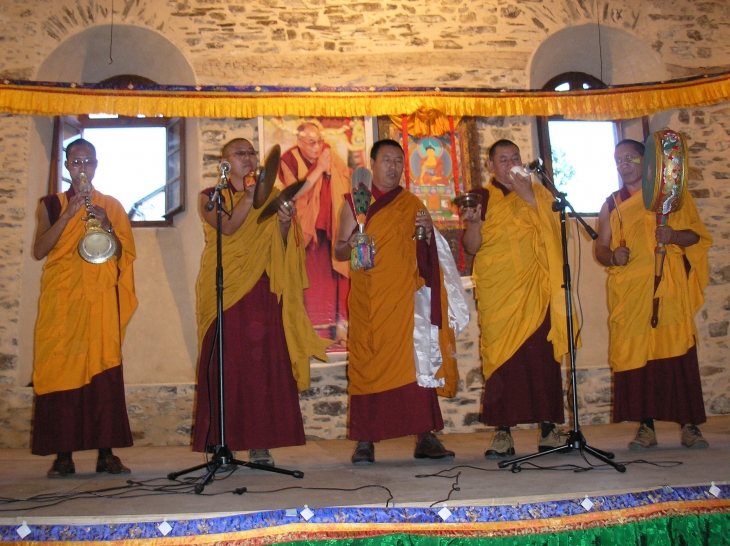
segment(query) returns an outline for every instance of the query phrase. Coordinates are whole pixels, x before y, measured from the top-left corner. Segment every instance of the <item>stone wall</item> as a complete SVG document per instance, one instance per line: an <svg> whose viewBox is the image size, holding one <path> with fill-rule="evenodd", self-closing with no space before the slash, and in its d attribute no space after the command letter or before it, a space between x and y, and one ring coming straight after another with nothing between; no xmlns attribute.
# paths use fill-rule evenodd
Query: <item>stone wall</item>
<svg viewBox="0 0 730 546"><path fill-rule="evenodd" d="M24 232L26 223L34 220L25 207L28 179L27 137L29 128L29 118L25 116L0 115L0 403L0 428L6 431L3 435L2 445L27 445L30 396L21 393L17 383L18 349L18 339L21 334L18 329L19 310L21 297L19 280L22 274L22 257L29 249Z"/></svg>
<svg viewBox="0 0 730 546"><path fill-rule="evenodd" d="M467 86L525 89L533 79L531 62L540 45L563 29L596 24L639 40L671 78L730 69L729 5L726 1L646 0L500 0L409 0L348 2L337 0L196 0L180 1L126 0L116 2L114 15L109 0L6 0L0 3L0 78L36 79L45 60L65 41L93 28L112 31L109 25L141 27L162 36L181 52L200 84L338 86L342 85ZM20 328L22 309L33 311L37 299L21 289L23 276L33 273L24 264L31 245L35 196L43 193L47 181L36 175L31 146L46 146L50 136L31 117L0 114L0 425L0 446L28 446L32 393L19 378L20 341L33 335L30 327ZM705 305L696 318L700 341L700 360L707 410L710 415L730 413L730 366L727 348L730 310L729 196L730 164L726 152L730 148L729 105L658 114L650 120L652 131L668 125L688 135L692 159L690 189L715 242L710 252L711 278ZM128 385L127 390L130 419L138 445L184 444L188 442L194 393L191 384L171 380L169 385ZM300 396L309 437L343 437L346 423L346 370L344 362L313 367L311 389ZM457 398L441 402L448 432L476 430L481 375L477 351L478 331L475 320L459 340L461 383ZM188 208L199 190L216 182L216 156L221 144L233 136L250 137L257 146L258 132L256 120L200 119L193 134L195 155L187 159L203 166L198 180L189 180ZM608 422L610 407L610 374L601 364L579 369L581 416L584 423ZM528 157L536 153L532 118L478 118L479 147L483 150L497 138L512 138ZM608 83L618 81L617 69L632 66L632 51L606 49L601 68ZM584 246L585 274L601 286L603 273ZM108 56L124 67L134 63L118 45ZM603 293L585 293L586 305L605 306ZM190 285L191 272L170 286ZM489 177L481 153L482 180ZM637 66L634 81L641 81L641 66ZM188 226L197 220L189 209ZM94 46L105 52L108 42ZM196 259L188 257L190 270ZM139 331L153 326L137 325Z"/></svg>

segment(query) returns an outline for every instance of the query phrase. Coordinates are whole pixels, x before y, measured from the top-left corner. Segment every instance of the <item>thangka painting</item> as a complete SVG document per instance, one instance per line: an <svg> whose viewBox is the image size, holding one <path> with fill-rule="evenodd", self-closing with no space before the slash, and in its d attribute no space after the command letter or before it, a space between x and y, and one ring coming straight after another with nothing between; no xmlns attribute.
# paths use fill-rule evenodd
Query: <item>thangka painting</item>
<svg viewBox="0 0 730 546"><path fill-rule="evenodd" d="M440 137L426 136L419 138L409 138L409 166L410 188L413 193L421 198L431 215L437 228L454 227L459 223L451 202L456 194L456 181L454 177L454 166L452 162L451 146L449 134ZM458 150L460 140L457 136L454 142ZM455 167L460 170L460 164ZM457 154L457 164L459 159Z"/></svg>
<svg viewBox="0 0 730 546"><path fill-rule="evenodd" d="M456 196L480 185L477 136L473 119L459 118L451 120L436 110L424 109L404 118L394 116L378 118L379 138L392 138L402 144L407 157L407 168L404 174L404 186L420 198L431 215L435 225L448 241L461 274L467 274L471 269L471 257L464 254L461 244L461 228L458 213L452 202ZM408 138L404 141L404 127Z"/></svg>
<svg viewBox="0 0 730 546"><path fill-rule="evenodd" d="M349 290L349 262L334 261L333 248L337 237L340 209L344 202L343 195L350 192L350 177L355 168L367 165L364 118L322 118L264 117L261 128L263 149L268 150L275 144L280 144L282 153L276 185L281 189L298 181L309 180L296 197L297 219L302 228L306 250L306 266L310 287L304 291L305 306L312 324L320 337L333 340L329 352L346 351L348 326L347 301Z"/></svg>

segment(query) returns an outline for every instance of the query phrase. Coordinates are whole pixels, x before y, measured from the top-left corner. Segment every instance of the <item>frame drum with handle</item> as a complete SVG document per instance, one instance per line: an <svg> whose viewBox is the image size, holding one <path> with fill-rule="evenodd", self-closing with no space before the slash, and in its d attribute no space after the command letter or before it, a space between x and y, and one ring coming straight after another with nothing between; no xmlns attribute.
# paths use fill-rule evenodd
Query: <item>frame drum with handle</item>
<svg viewBox="0 0 730 546"><path fill-rule="evenodd" d="M655 212L659 215L666 215L681 208L686 189L688 174L687 147L684 136L667 128L650 135L647 139L643 160L643 168L642 185L644 205L647 210Z"/></svg>
<svg viewBox="0 0 730 546"><path fill-rule="evenodd" d="M654 133L647 138L643 161L642 190L644 204L646 209L656 213L656 226L667 226L669 213L677 211L681 208L685 194L688 175L687 146L684 137L675 131L664 129ZM658 324L659 300L656 294L662 275L666 249L664 243L657 243L654 253L655 259L654 294L651 322L651 327L656 328Z"/></svg>

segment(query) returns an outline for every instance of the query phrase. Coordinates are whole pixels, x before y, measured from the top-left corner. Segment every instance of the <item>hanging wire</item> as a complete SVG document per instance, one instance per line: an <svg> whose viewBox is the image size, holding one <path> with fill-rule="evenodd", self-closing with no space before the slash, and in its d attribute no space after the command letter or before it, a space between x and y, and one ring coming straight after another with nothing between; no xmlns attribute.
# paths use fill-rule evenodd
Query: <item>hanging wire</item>
<svg viewBox="0 0 730 546"><path fill-rule="evenodd" d="M601 28L601 24L600 20L601 16L599 8L598 0L596 0L597 25L598 33L599 58L600 64L600 80L604 82L603 73L603 64L602 51Z"/></svg>
<svg viewBox="0 0 730 546"><path fill-rule="evenodd" d="M113 37L114 15L114 0L111 0L111 14L110 37L110 41L109 56L110 60L109 64L113 64L112 50L113 46Z"/></svg>

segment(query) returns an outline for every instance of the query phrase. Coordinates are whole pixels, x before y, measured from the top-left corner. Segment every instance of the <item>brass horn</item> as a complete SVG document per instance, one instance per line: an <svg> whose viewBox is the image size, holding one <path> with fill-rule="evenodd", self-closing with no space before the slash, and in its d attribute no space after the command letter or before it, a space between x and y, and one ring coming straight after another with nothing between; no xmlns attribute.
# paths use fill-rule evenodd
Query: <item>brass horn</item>
<svg viewBox="0 0 730 546"><path fill-rule="evenodd" d="M90 210L91 204L91 199L89 195L85 199L86 206L89 211L85 227L86 232L79 242L78 247L78 251L81 258L90 263L97 264L103 263L116 254L117 244L115 237L101 227L101 223ZM79 177L80 183L79 189L82 191L91 191L91 186L88 180L86 173L80 173Z"/></svg>

